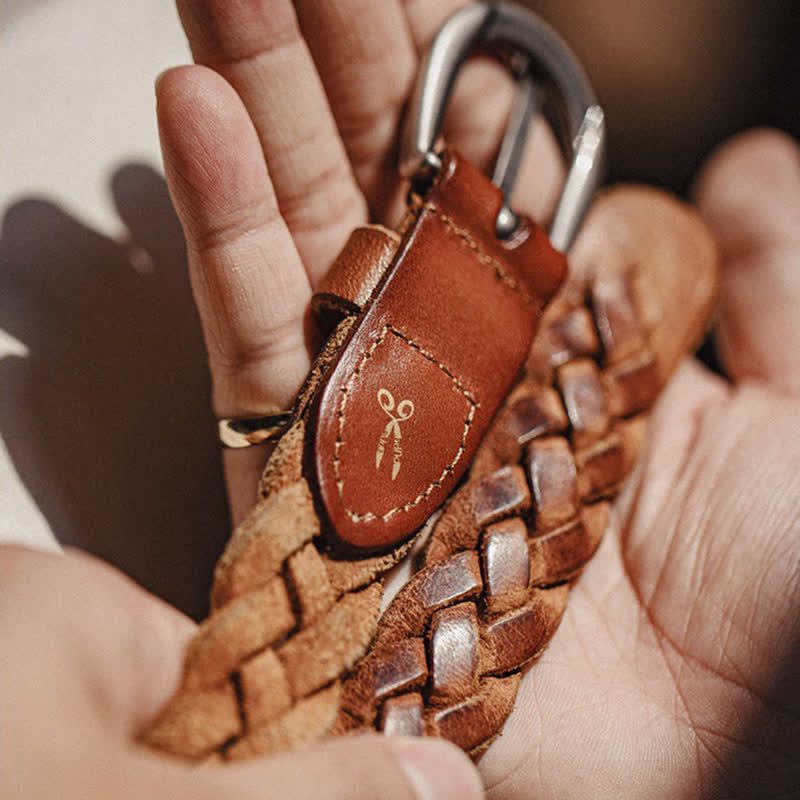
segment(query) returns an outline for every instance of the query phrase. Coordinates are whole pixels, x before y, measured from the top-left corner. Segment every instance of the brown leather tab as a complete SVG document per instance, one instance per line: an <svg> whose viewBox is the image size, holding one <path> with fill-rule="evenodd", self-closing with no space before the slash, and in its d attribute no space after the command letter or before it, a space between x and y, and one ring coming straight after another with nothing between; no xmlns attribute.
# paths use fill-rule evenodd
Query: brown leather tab
<svg viewBox="0 0 800 800"><path fill-rule="evenodd" d="M334 535L349 545L368 549L396 544L416 530L447 497L471 461L478 444L525 360L542 308L562 280L567 268L564 256L553 249L543 230L526 220L510 241L497 240L493 226L502 201L499 191L471 165L452 154L446 156L439 180L420 204L390 266L320 390L311 417L313 435L308 437L308 474L316 486Z"/></svg>
<svg viewBox="0 0 800 800"><path fill-rule="evenodd" d="M400 243L400 235L380 225L368 225L354 229L345 246L324 277L312 299L312 310L318 318L323 317L323 326L328 327L329 323L324 318L328 312L334 312L334 316L357 314L364 308L390 263Z"/></svg>

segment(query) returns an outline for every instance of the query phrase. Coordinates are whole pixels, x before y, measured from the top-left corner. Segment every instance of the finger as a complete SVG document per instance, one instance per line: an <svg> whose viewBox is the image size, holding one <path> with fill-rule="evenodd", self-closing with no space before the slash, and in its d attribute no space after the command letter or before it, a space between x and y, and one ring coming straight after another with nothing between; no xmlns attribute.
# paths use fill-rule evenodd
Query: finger
<svg viewBox="0 0 800 800"><path fill-rule="evenodd" d="M324 85L336 122L359 184L368 200L372 219L384 221L388 203L398 179L394 146L403 106L412 86L417 66L415 47L408 31L402 5L396 0L375 3L371 0L296 0L298 19Z"/></svg>
<svg viewBox="0 0 800 800"><path fill-rule="evenodd" d="M0 634L9 653L16 654L4 667L3 678L15 687L14 702L39 703L55 711L70 708L69 714L85 714L88 705L102 724L106 734L129 740L163 705L176 687L182 668L184 647L197 628L194 623L174 608L151 595L110 565L72 549L66 555L43 553L21 547L0 547L0 584L3 588L0 606Z"/></svg>
<svg viewBox="0 0 800 800"><path fill-rule="evenodd" d="M719 239L725 266L721 297L718 333L721 356L726 369L734 379L758 378L795 392L800 391L800 312L800 265L797 254L800 249L800 150L790 138L777 132L757 131L742 135L721 148L704 168L696 188L697 203Z"/></svg>
<svg viewBox="0 0 800 800"><path fill-rule="evenodd" d="M309 366L303 334L303 317L311 293L301 262L280 215L254 130L242 104L230 86L212 71L195 66L168 71L158 83L158 112L164 163L172 195L185 232L193 287L205 333L214 384L215 411L221 416L253 415L272 404L285 405L290 402Z"/></svg>
<svg viewBox="0 0 800 800"><path fill-rule="evenodd" d="M373 800L481 800L483 793L477 772L466 756L451 744L439 741L373 736L357 736L337 740L309 749L283 754L247 764L187 771L162 760L142 759L137 766L135 797L167 796L182 800L221 800L233 797L242 798L286 797L295 800Z"/></svg>
<svg viewBox="0 0 800 800"><path fill-rule="evenodd" d="M366 220L366 204L354 178L311 57L301 35L289 0L250 2L246 0L181 0L178 7L196 61L214 68L232 84L241 97L255 125L271 175L281 213L290 230L313 286L320 280L352 229Z"/></svg>
<svg viewBox="0 0 800 800"><path fill-rule="evenodd" d="M256 132L238 95L219 75L203 67L184 67L165 73L158 83L158 115L164 163L170 190L185 233L192 285L205 336L211 372L215 413L220 417L252 417L290 405L310 365L304 332L304 319L311 291L303 264L278 209ZM231 515L235 524L254 502L259 471L267 455L261 447L225 453Z"/></svg>

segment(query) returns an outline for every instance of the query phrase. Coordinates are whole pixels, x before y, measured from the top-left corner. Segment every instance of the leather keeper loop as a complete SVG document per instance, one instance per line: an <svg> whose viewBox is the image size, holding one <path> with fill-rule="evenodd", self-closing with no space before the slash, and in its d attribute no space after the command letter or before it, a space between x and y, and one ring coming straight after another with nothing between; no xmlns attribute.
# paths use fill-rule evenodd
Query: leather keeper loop
<svg viewBox="0 0 800 800"><path fill-rule="evenodd" d="M543 307L565 276L566 262L540 227L526 220L512 239L503 242L495 236L495 220L503 198L487 177L454 154L446 154L439 180L419 203L398 247L376 228L356 231L339 259L329 286L340 281L337 289L318 296L315 306L348 314L362 306L370 284L380 275L368 303L319 389L310 412L305 471L323 506L333 538L350 547L371 550L390 547L411 535L443 503L469 465L480 440L525 360ZM350 273L364 276L365 286L345 285L338 276L348 274L348 262L362 262L365 257L373 260ZM397 247L388 269L382 262Z"/></svg>
<svg viewBox="0 0 800 800"><path fill-rule="evenodd" d="M361 313L393 258L401 239L397 233L379 225L368 225L354 229L345 246L333 263L312 298L311 309L323 334L327 335L343 317Z"/></svg>

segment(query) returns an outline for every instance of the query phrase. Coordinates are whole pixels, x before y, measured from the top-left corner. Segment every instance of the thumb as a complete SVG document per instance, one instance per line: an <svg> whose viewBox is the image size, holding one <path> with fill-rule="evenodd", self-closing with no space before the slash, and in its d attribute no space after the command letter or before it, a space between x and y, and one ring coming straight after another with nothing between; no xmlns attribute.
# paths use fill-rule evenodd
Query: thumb
<svg viewBox="0 0 800 800"><path fill-rule="evenodd" d="M142 754L135 780L127 781L131 797L171 797L177 800L209 800L287 798L294 800L472 800L480 800L484 795L478 772L465 754L450 743L438 740L372 735L343 737L311 748L246 763L227 766L205 766L192 769L163 759Z"/></svg>
<svg viewBox="0 0 800 800"><path fill-rule="evenodd" d="M15 702L64 708L65 704L74 704L69 713L91 713L106 733L127 741L159 710L177 685L182 667L184 647L196 628L193 622L171 606L153 596L110 565L77 550L68 550L66 555L40 552L18 546L0 546L0 640L7 655L16 654L2 666L9 685L16 685Z"/></svg>

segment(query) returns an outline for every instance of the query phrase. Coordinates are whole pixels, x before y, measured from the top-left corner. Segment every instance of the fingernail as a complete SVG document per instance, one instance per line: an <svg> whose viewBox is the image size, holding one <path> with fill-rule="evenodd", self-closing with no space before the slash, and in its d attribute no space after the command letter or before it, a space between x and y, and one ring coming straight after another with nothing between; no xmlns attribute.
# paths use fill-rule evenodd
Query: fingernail
<svg viewBox="0 0 800 800"><path fill-rule="evenodd" d="M388 736L386 740L389 747L398 762L415 794L416 800L481 800L484 796L482 784L476 769L468 757L454 746L442 741L394 736Z"/></svg>

